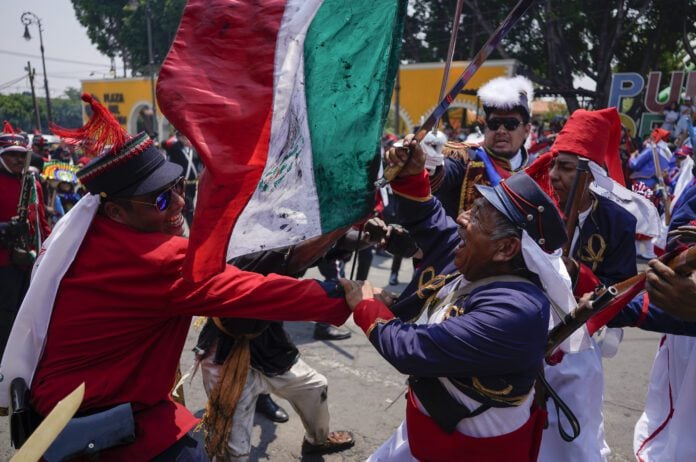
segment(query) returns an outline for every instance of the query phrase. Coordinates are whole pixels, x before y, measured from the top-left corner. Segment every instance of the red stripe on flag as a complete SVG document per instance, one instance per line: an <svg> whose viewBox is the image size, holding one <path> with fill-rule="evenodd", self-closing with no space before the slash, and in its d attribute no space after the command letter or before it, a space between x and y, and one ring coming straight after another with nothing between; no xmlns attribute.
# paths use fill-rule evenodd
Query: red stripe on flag
<svg viewBox="0 0 696 462"><path fill-rule="evenodd" d="M197 206L191 233L184 276L195 281L202 280L224 270L227 244L237 219L253 193L260 179L267 158L273 102L273 78L276 38L284 12L285 0L265 0L250 2L243 0L189 0L173 45L162 67L157 87L158 104L169 121L190 139L206 167L206 173L200 177Z"/></svg>

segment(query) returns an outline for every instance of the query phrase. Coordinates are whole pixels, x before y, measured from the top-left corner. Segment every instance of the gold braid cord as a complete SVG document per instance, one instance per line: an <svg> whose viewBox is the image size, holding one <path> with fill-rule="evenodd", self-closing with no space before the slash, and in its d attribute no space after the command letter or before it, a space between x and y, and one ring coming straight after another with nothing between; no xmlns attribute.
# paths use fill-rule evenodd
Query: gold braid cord
<svg viewBox="0 0 696 462"><path fill-rule="evenodd" d="M473 206L473 202L479 197L481 197L475 187L477 184L484 185L490 185L490 182L485 174L485 163L478 161L469 161L467 165L460 193L459 213L469 210Z"/></svg>
<svg viewBox="0 0 696 462"><path fill-rule="evenodd" d="M207 404L206 410L201 422L204 429L206 450L211 458L215 457L222 461L227 459L229 435L232 427L233 416L244 387L250 365L250 353L249 338L245 336L235 336L235 341L232 350L223 364L221 378L212 391Z"/></svg>

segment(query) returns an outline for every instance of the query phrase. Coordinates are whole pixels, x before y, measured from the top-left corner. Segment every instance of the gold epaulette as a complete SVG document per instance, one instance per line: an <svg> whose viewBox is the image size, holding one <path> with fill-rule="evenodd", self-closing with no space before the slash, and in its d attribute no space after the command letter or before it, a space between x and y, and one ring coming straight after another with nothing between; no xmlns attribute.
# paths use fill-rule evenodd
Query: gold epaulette
<svg viewBox="0 0 696 462"><path fill-rule="evenodd" d="M452 141L447 141L443 147L442 151L443 155L452 159L457 160L461 160L467 162L469 158L468 150L477 147L477 145L472 145L471 143Z"/></svg>

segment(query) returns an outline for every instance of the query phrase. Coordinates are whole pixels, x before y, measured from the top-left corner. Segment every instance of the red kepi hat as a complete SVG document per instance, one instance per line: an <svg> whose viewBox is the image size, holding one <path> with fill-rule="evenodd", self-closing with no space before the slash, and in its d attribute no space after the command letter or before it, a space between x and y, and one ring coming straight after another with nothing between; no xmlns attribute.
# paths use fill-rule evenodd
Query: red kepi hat
<svg viewBox="0 0 696 462"><path fill-rule="evenodd" d="M561 152L584 157L607 169L608 175L615 181L625 187L619 152L619 148L621 133L621 124L618 112L615 107L593 111L578 109L572 114L557 137L551 149L554 156Z"/></svg>

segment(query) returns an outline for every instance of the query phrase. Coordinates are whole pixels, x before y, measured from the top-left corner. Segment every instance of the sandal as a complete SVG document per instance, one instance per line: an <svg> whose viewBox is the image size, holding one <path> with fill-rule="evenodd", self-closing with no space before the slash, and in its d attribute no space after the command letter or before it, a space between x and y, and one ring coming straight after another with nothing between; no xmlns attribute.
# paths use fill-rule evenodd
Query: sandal
<svg viewBox="0 0 696 462"><path fill-rule="evenodd" d="M352 447L355 443L352 433L347 431L336 431L334 432L330 432L324 443L318 444L312 444L305 439L302 444L302 454L327 454L342 451Z"/></svg>

